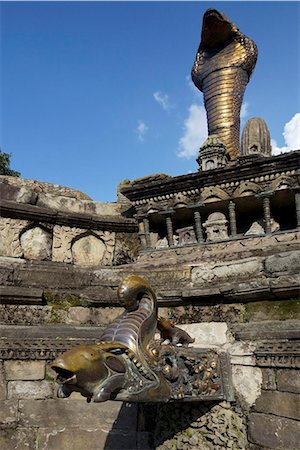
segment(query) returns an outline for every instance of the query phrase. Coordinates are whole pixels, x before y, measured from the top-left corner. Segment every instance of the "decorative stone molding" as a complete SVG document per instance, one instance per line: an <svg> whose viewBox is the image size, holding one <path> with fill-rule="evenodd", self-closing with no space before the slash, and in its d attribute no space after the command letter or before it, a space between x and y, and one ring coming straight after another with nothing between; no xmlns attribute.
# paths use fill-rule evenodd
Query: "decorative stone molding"
<svg viewBox="0 0 300 450"><path fill-rule="evenodd" d="M25 220L12 219L6 218L0 218L0 255L14 257L18 258L23 256L23 251L21 246L19 237L22 231L28 226L30 222Z"/></svg>
<svg viewBox="0 0 300 450"><path fill-rule="evenodd" d="M71 348L75 345L84 343L89 344L93 344L97 342L97 338L86 339L80 338L76 338L60 340L54 338L46 339L39 338L35 339L6 339L0 339L0 360L50 360L54 359L63 352Z"/></svg>
<svg viewBox="0 0 300 450"><path fill-rule="evenodd" d="M107 265L111 265L112 264L115 241L115 233L107 231L103 231L95 230L91 231L82 229L55 225L53 233L53 261L72 263L84 266Z"/></svg>
<svg viewBox="0 0 300 450"><path fill-rule="evenodd" d="M287 341L285 340L281 341L275 340L277 341L266 341L259 344L254 352L256 357L257 365L261 367L277 367L296 368L300 368L300 340Z"/></svg>
<svg viewBox="0 0 300 450"><path fill-rule="evenodd" d="M207 202L212 202L224 200L228 200L229 198L229 194L222 189L217 187L211 186L213 187L205 187L201 193L201 198L202 202L209 203Z"/></svg>
<svg viewBox="0 0 300 450"><path fill-rule="evenodd" d="M291 189L296 186L296 180L289 176L284 175L280 175L279 177L274 180L271 184L271 187L273 191L280 190Z"/></svg>
<svg viewBox="0 0 300 450"><path fill-rule="evenodd" d="M261 188L257 184L250 181L245 181L240 184L234 192L233 195L234 198L241 197L251 196L255 195L261 191Z"/></svg>

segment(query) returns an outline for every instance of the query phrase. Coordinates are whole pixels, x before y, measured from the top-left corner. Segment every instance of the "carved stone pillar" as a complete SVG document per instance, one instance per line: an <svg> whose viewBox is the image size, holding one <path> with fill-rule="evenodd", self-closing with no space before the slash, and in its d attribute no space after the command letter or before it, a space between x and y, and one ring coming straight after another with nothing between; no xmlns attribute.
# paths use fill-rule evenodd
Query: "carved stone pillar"
<svg viewBox="0 0 300 450"><path fill-rule="evenodd" d="M265 194L262 196L263 202L263 209L264 217L265 233L267 234L271 234L271 221L270 202L270 198L271 194Z"/></svg>
<svg viewBox="0 0 300 450"><path fill-rule="evenodd" d="M145 218L144 216L143 221L144 232L145 234L146 248L152 248L151 242L150 231L149 224L149 220L146 216Z"/></svg>
<svg viewBox="0 0 300 450"><path fill-rule="evenodd" d="M189 208L193 210L195 227L195 231L197 242L201 245L204 241L203 233L201 216L200 209L203 205L199 203L200 204L197 204L189 206Z"/></svg>
<svg viewBox="0 0 300 450"><path fill-rule="evenodd" d="M145 233L143 220L140 218L138 218L138 224L139 230L138 234L140 241L142 250L145 250L147 246L146 244Z"/></svg>
<svg viewBox="0 0 300 450"><path fill-rule="evenodd" d="M237 236L237 230L236 219L235 204L233 200L229 201L229 217L230 223L231 237L234 238Z"/></svg>
<svg viewBox="0 0 300 450"><path fill-rule="evenodd" d="M296 190L295 193L295 203L296 213L297 227L300 228L300 190Z"/></svg>
<svg viewBox="0 0 300 450"><path fill-rule="evenodd" d="M171 216L174 212L174 210L167 210L161 213L166 216L167 237L169 247L175 246L174 245L173 230L173 226Z"/></svg>

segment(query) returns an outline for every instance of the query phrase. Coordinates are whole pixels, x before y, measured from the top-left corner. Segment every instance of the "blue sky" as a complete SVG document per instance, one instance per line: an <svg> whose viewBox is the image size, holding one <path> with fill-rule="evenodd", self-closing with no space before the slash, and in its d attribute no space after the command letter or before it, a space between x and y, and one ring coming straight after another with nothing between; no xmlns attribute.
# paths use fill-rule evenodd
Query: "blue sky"
<svg viewBox="0 0 300 450"><path fill-rule="evenodd" d="M2 106L1 147L3 151L12 153L12 169L19 170L24 178L32 178L73 187L82 191L99 201L115 201L117 184L126 178L132 179L154 173L165 173L176 175L196 171L195 153L205 138L206 124L201 93L190 86L190 72L199 42L203 12L209 7L214 7L224 12L241 30L255 41L259 50L258 62L244 97L243 122L254 116L262 116L270 127L275 152L285 151L296 145L300 122L299 63L300 41L300 2L1 2L1 102Z"/></svg>

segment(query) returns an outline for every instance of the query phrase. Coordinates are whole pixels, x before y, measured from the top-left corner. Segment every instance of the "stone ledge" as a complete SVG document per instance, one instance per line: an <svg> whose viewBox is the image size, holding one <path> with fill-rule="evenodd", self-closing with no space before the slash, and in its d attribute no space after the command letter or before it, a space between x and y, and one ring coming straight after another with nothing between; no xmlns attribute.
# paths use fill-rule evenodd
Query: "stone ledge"
<svg viewBox="0 0 300 450"><path fill-rule="evenodd" d="M138 227L135 219L129 219L121 216L104 216L100 217L95 215L80 213L74 213L47 208L26 204L1 200L0 202L1 216L3 217L21 219L25 220L38 221L88 229L134 233L138 231Z"/></svg>
<svg viewBox="0 0 300 450"><path fill-rule="evenodd" d="M285 321L274 321L254 322L242 324L233 324L229 327L234 336L238 340L269 340L292 339L300 339L300 320L287 320Z"/></svg>

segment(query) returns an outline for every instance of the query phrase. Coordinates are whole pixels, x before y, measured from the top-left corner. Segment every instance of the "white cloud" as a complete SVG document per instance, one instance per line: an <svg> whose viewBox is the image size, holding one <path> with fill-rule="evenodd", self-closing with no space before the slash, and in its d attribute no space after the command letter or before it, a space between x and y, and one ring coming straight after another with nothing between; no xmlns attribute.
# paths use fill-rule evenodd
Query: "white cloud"
<svg viewBox="0 0 300 450"><path fill-rule="evenodd" d="M164 110L169 111L172 107L172 106L170 102L169 97L167 94L163 94L162 92L158 91L156 91L153 95L154 98L157 102Z"/></svg>
<svg viewBox="0 0 300 450"><path fill-rule="evenodd" d="M240 119L244 119L247 115L248 116L249 113L248 109L249 105L246 101L242 103L240 117L242 118Z"/></svg>
<svg viewBox="0 0 300 450"><path fill-rule="evenodd" d="M300 113L296 113L289 122L286 123L284 127L283 135L285 143L285 146L281 147L278 147L276 140L271 139L272 149L272 154L276 155L290 151L300 149Z"/></svg>
<svg viewBox="0 0 300 450"><path fill-rule="evenodd" d="M135 131L136 131L137 135L139 141L143 142L145 140L145 136L149 128L144 122L140 120L138 123L138 125Z"/></svg>
<svg viewBox="0 0 300 450"><path fill-rule="evenodd" d="M192 104L189 109L189 114L187 118L184 123L184 135L180 138L179 145L179 149L178 156L183 157L188 159L192 157L197 155L200 147L203 144L207 137L207 125L206 112L204 107L196 104Z"/></svg>

